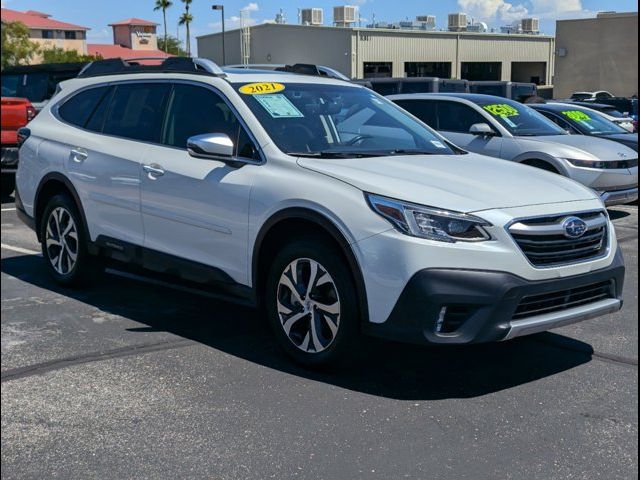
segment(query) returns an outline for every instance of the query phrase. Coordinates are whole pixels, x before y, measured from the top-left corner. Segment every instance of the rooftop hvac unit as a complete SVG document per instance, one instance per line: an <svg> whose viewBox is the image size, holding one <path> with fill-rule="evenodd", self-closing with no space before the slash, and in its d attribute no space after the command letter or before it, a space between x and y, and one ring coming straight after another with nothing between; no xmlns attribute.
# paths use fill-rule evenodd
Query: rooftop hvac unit
<svg viewBox="0 0 640 480"><path fill-rule="evenodd" d="M538 34L540 31L539 22L539 18L526 18L521 20L521 26L523 33L530 34Z"/></svg>
<svg viewBox="0 0 640 480"><path fill-rule="evenodd" d="M454 32L466 31L467 27L467 14L463 13L448 14L448 30Z"/></svg>
<svg viewBox="0 0 640 480"><path fill-rule="evenodd" d="M436 17L432 15L425 15L423 16L418 16L416 17L416 21L422 23L424 28L428 30L435 30L436 28Z"/></svg>
<svg viewBox="0 0 640 480"><path fill-rule="evenodd" d="M334 7L333 11L334 23L339 26L348 26L357 22L357 7L353 6L340 6L338 7Z"/></svg>
<svg viewBox="0 0 640 480"><path fill-rule="evenodd" d="M313 26L323 25L324 21L323 20L323 10L320 8L307 8L301 10L301 23L305 25L315 25Z"/></svg>

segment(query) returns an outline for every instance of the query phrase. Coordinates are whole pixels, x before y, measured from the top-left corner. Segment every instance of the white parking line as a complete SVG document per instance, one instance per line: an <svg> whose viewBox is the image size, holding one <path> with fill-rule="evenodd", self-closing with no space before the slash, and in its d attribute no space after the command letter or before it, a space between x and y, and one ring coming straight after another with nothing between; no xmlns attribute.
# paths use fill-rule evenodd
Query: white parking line
<svg viewBox="0 0 640 480"><path fill-rule="evenodd" d="M0 246L3 249L9 250L14 252L19 253L30 255L41 255L41 252L35 250L27 249L20 247L9 245L2 243Z"/></svg>
<svg viewBox="0 0 640 480"><path fill-rule="evenodd" d="M12 208L2 208L1 211L4 212L12 211L16 211L16 208L14 207Z"/></svg>

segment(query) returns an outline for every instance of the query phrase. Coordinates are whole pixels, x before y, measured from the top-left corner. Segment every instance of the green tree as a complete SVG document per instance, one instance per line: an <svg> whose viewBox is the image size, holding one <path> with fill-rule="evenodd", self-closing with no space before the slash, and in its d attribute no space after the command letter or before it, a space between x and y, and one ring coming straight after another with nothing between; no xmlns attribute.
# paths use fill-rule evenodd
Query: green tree
<svg viewBox="0 0 640 480"><path fill-rule="evenodd" d="M165 46L159 45L160 49L165 52L172 55L181 56L187 56L187 52L183 47L183 43L175 37L168 35Z"/></svg>
<svg viewBox="0 0 640 480"><path fill-rule="evenodd" d="M79 54L76 50L67 50L56 47L49 49L41 50L43 63L64 63L85 62L89 62L103 59L100 55L95 56Z"/></svg>
<svg viewBox="0 0 640 480"><path fill-rule="evenodd" d="M5 23L3 22L1 26L1 68L28 63L39 50L38 45L30 40L28 27L20 22L11 22Z"/></svg>
<svg viewBox="0 0 640 480"><path fill-rule="evenodd" d="M189 11L192 0L181 0L185 5L185 12L181 16L179 20L179 25L186 25L186 45L187 55L191 57L191 46L190 29L190 25L193 21L193 16Z"/></svg>
<svg viewBox="0 0 640 480"><path fill-rule="evenodd" d="M164 47L167 48L168 35L167 31L167 27L166 10L172 6L173 2L170 0L156 0L155 3L154 11L161 10L163 14L164 30Z"/></svg>

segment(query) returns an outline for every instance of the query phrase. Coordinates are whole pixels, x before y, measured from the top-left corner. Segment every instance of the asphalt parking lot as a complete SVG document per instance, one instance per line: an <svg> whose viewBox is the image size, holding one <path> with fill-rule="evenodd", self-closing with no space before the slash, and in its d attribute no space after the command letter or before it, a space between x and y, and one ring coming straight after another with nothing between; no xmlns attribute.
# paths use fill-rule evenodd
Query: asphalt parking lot
<svg viewBox="0 0 640 480"><path fill-rule="evenodd" d="M461 348L424 348L367 340L361 359L333 373L312 373L292 365L274 345L257 312L194 293L111 272L88 290L64 290L47 279L34 234L19 222L12 203L2 203L2 478L97 478L318 479L468 478L473 479L629 479L637 477L638 421L638 206L611 208L628 267L625 310L617 314L510 342Z"/></svg>

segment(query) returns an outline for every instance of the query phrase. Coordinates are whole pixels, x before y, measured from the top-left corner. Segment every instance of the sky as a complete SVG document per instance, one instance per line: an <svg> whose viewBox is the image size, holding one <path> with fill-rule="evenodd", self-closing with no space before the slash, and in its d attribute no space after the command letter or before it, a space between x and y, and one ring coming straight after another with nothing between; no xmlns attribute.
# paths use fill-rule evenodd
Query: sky
<svg viewBox="0 0 640 480"><path fill-rule="evenodd" d="M372 20L390 22L414 18L418 15L436 15L438 28L446 28L447 14L461 11L478 20L486 22L492 27L498 27L527 16L540 17L542 33L551 34L555 33L555 21L559 19L593 17L599 11L607 10L626 11L637 11L637 2L632 0L439 0L430 2L423 0L401 0L402 7L398 6L399 2L387 0L355 0L342 2L338 0L193 0L191 9L194 19L192 26L192 38L221 30L220 12L210 10L213 3L224 3L227 29L238 28L241 9L247 10L253 25L273 20L281 8L284 13L288 23L297 23L298 8L317 7L324 9L325 24L331 24L333 6L347 4L359 6L363 25ZM162 14L153 10L155 0L1 0L3 7L21 11L36 10L51 14L55 19L89 27L88 43L113 43L112 34L108 24L131 17L135 17L162 23ZM178 28L177 21L184 8L181 0L173 0L173 5L167 12L168 32L185 40L184 28ZM157 32L162 33L162 24ZM195 48L196 43L193 39L192 44Z"/></svg>

